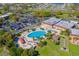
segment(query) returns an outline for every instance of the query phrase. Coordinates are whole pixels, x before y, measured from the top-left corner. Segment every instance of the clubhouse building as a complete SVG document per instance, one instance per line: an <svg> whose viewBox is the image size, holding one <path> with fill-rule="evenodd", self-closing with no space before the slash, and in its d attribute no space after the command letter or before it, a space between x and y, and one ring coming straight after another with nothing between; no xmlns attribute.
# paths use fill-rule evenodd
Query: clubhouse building
<svg viewBox="0 0 79 59"><path fill-rule="evenodd" d="M58 34L62 31L64 31L68 29L71 31L70 36L71 39L74 43L74 40L79 40L79 29L75 28L78 26L78 22L73 21L69 20L63 20L56 18L51 18L47 20L42 22L41 27L45 29L54 29L59 30L58 33ZM78 43L78 42L77 41L77 43Z"/></svg>

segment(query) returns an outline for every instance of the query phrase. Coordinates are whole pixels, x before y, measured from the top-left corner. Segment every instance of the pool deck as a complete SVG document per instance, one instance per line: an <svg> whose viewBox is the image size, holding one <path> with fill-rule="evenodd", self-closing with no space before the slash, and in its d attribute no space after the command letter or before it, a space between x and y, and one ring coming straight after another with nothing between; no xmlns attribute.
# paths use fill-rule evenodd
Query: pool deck
<svg viewBox="0 0 79 59"><path fill-rule="evenodd" d="M31 33L34 32L34 31L30 30L30 32L27 31L23 32L20 37L24 38L25 42L23 45L22 43L18 42L21 48L22 47L23 49L28 49L34 46L39 46L35 43L35 41L33 40L33 38L30 38L26 36ZM43 30L41 30L40 28L36 28L36 30L35 31L43 31ZM57 31L58 34L58 31L54 29L53 30L52 33L54 33L54 31ZM45 29L44 31L47 33L48 30ZM46 37L45 40L46 40ZM55 33L56 33L56 32ZM60 32L59 32L60 33Z"/></svg>
<svg viewBox="0 0 79 59"><path fill-rule="evenodd" d="M21 48L26 49L28 49L32 47L37 46L37 45L32 38L27 37L27 35L30 33L26 31L25 32L24 31L20 37L23 37L25 41L25 43L23 45L22 43L18 41L18 45L19 44Z"/></svg>
<svg viewBox="0 0 79 59"><path fill-rule="evenodd" d="M28 39L24 36L26 35L30 32L24 31L26 32L23 32L19 38L21 37L24 38L24 39L26 43L22 44L19 40L18 43L19 44L21 48L25 49L29 49L31 47L28 43L26 39Z"/></svg>

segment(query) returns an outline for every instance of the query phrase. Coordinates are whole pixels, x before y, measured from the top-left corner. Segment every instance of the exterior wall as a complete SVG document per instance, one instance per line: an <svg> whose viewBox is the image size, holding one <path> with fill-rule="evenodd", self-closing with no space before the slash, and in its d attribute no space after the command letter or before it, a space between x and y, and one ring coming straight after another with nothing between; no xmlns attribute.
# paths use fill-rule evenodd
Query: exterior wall
<svg viewBox="0 0 79 59"><path fill-rule="evenodd" d="M59 27L55 26L53 28L53 26L48 24L42 23L41 26L42 28L47 29L56 29L57 33L54 33L58 35L59 35L61 31L57 29Z"/></svg>
<svg viewBox="0 0 79 59"><path fill-rule="evenodd" d="M55 25L52 27L58 30L65 31L66 29Z"/></svg>
<svg viewBox="0 0 79 59"><path fill-rule="evenodd" d="M79 36L70 35L70 37L73 42L73 44L75 40L79 40Z"/></svg>
<svg viewBox="0 0 79 59"><path fill-rule="evenodd" d="M61 31L59 30L55 30L58 32L54 34L60 35Z"/></svg>
<svg viewBox="0 0 79 59"><path fill-rule="evenodd" d="M43 23L42 22L41 27L47 29L52 29L52 25L47 24Z"/></svg>
<svg viewBox="0 0 79 59"><path fill-rule="evenodd" d="M53 29L51 28L63 31L67 30L66 29L55 25L53 26L48 24L42 23L41 26L42 27L46 29Z"/></svg>
<svg viewBox="0 0 79 59"><path fill-rule="evenodd" d="M78 25L77 23L76 28L79 28L79 24Z"/></svg>
<svg viewBox="0 0 79 59"><path fill-rule="evenodd" d="M57 34L60 34L61 31L65 31L67 29L54 25L54 26L44 23L42 23L41 26L42 28L47 29L56 29L57 30Z"/></svg>

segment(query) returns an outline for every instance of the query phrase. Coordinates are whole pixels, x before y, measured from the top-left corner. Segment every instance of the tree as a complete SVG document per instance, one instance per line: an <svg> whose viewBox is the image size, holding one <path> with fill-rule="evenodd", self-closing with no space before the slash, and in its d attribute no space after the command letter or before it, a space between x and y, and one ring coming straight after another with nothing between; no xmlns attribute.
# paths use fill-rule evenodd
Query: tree
<svg viewBox="0 0 79 59"><path fill-rule="evenodd" d="M4 46L3 45L3 41L2 43L4 37L2 36L6 33L5 32L4 30L0 30L0 47Z"/></svg>
<svg viewBox="0 0 79 59"><path fill-rule="evenodd" d="M37 52L33 47L27 50L27 55L30 56L38 56L39 54L38 50Z"/></svg>
<svg viewBox="0 0 79 59"><path fill-rule="evenodd" d="M0 39L0 47L2 47L3 46L2 39L1 37Z"/></svg>
<svg viewBox="0 0 79 59"><path fill-rule="evenodd" d="M8 49L15 46L14 42L11 38L11 40L7 40L6 45Z"/></svg>
<svg viewBox="0 0 79 59"><path fill-rule="evenodd" d="M39 52L35 50L34 49L33 56L38 56L39 54Z"/></svg>
<svg viewBox="0 0 79 59"><path fill-rule="evenodd" d="M14 14L12 14L9 16L11 20L15 22L19 20L19 16L17 16L17 15L13 13Z"/></svg>
<svg viewBox="0 0 79 59"><path fill-rule="evenodd" d="M24 50L21 54L21 56L27 56L27 50L28 49Z"/></svg>
<svg viewBox="0 0 79 59"><path fill-rule="evenodd" d="M9 11L9 6L8 5L4 5L3 8L4 11L7 12Z"/></svg>
<svg viewBox="0 0 79 59"><path fill-rule="evenodd" d="M40 40L39 46L40 44L41 48L42 46L46 46L47 45L47 41L44 40Z"/></svg>
<svg viewBox="0 0 79 59"><path fill-rule="evenodd" d="M0 12L0 16L3 14L1 9Z"/></svg>
<svg viewBox="0 0 79 59"><path fill-rule="evenodd" d="M27 55L29 56L33 56L34 48L33 47L27 50Z"/></svg>
<svg viewBox="0 0 79 59"><path fill-rule="evenodd" d="M74 15L79 18L79 11L75 11Z"/></svg>
<svg viewBox="0 0 79 59"><path fill-rule="evenodd" d="M62 15L64 13L61 11L57 11L56 10L55 15Z"/></svg>
<svg viewBox="0 0 79 59"><path fill-rule="evenodd" d="M12 41L12 39L11 35L7 32L6 33L3 29L0 33L0 42L2 43L0 43L2 46L7 44L8 41L8 44L11 39Z"/></svg>
<svg viewBox="0 0 79 59"><path fill-rule="evenodd" d="M12 56L21 56L21 54L23 51L23 49L21 48L12 47L11 49L10 47L9 54Z"/></svg>
<svg viewBox="0 0 79 59"><path fill-rule="evenodd" d="M3 23L3 19L1 17L0 21L0 25L1 27Z"/></svg>
<svg viewBox="0 0 79 59"><path fill-rule="evenodd" d="M1 35L1 38L3 45L7 46L9 48L13 46L14 46L14 42L11 34L7 32L3 31L5 32Z"/></svg>
<svg viewBox="0 0 79 59"><path fill-rule="evenodd" d="M47 31L49 32L45 35L47 38L47 39L51 39L53 34L52 33L51 31Z"/></svg>
<svg viewBox="0 0 79 59"><path fill-rule="evenodd" d="M16 34L16 36L21 36L21 33L17 33L19 34Z"/></svg>
<svg viewBox="0 0 79 59"><path fill-rule="evenodd" d="M49 10L36 10L32 12L33 16L41 18L40 19L40 21L44 20L44 17L48 17L51 16L51 11Z"/></svg>
<svg viewBox="0 0 79 59"><path fill-rule="evenodd" d="M5 37L6 40L10 40L11 39L12 41L12 35L10 33L6 32L4 32L6 33L2 36Z"/></svg>
<svg viewBox="0 0 79 59"><path fill-rule="evenodd" d="M77 6L78 5L72 4L68 6L70 7L68 8L71 8L71 10L76 10Z"/></svg>
<svg viewBox="0 0 79 59"><path fill-rule="evenodd" d="M65 8L68 10L73 11L71 10L76 10L77 9L77 5L76 4L68 3L66 5L65 3Z"/></svg>
<svg viewBox="0 0 79 59"><path fill-rule="evenodd" d="M60 34L64 36L69 36L70 34L70 30L68 29L66 30L61 32Z"/></svg>

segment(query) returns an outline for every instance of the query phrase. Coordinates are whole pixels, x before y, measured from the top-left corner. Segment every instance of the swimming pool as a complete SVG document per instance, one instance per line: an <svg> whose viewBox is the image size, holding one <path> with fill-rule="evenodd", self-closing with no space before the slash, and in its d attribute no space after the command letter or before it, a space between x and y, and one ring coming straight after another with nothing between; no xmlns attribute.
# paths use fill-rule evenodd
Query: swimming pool
<svg viewBox="0 0 79 59"><path fill-rule="evenodd" d="M33 37L37 39L42 37L45 36L46 32L44 31L34 31L27 35L29 38L33 38Z"/></svg>

